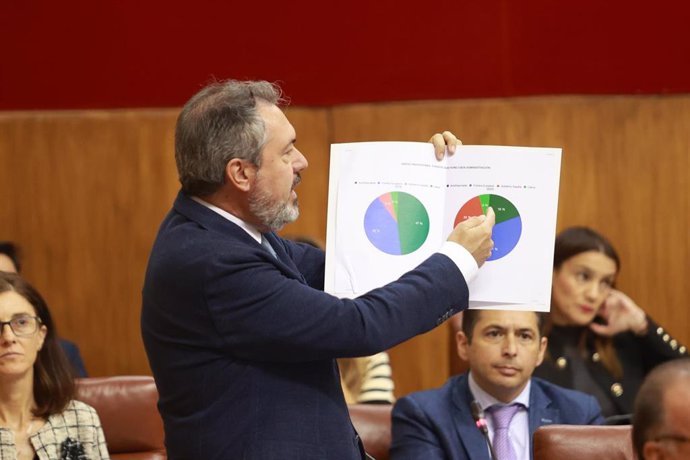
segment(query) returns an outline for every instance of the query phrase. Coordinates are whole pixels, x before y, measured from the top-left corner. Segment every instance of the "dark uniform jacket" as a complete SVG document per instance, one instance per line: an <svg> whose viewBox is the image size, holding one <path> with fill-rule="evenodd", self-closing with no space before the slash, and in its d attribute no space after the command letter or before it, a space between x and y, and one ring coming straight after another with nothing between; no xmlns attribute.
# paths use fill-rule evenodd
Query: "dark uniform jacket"
<svg viewBox="0 0 690 460"><path fill-rule="evenodd" d="M614 347L623 369L623 376L617 380L602 364L601 358L594 348L594 333L583 328L554 327L549 335L547 355L543 363L535 370L534 375L545 379L561 386L587 392L598 397L605 417L632 413L635 396L647 373L656 365L675 358L688 355L686 347L680 344L650 318L649 323L648 333L644 336L637 336L631 332L622 333L614 336ZM577 341L584 330L585 336L585 355L577 358L581 361L575 364L572 357L566 355L566 348L577 345L572 342ZM579 368L586 370L587 377L594 386L594 391L590 388L582 386L583 379L577 376L574 370Z"/></svg>

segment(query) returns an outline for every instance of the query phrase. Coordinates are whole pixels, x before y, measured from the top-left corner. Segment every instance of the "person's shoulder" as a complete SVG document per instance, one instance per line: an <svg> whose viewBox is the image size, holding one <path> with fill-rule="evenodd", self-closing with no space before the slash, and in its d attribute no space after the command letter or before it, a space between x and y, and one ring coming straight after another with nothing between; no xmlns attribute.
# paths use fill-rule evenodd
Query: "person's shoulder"
<svg viewBox="0 0 690 460"><path fill-rule="evenodd" d="M564 407L570 404L577 406L589 405L597 400L594 397L586 393L576 390L565 388L537 377L532 377L532 384L538 388L555 403Z"/></svg>
<svg viewBox="0 0 690 460"><path fill-rule="evenodd" d="M413 392L399 399L395 404L392 414L394 424L404 420L417 420L423 423L439 427L452 426L453 414L459 410L463 412L470 409L461 407L464 405L462 395L456 395L456 386L460 376L455 376L450 379L442 386L438 388Z"/></svg>
<svg viewBox="0 0 690 460"><path fill-rule="evenodd" d="M71 400L61 414L69 421L73 421L79 425L95 425L100 426L100 421L96 410L91 406L81 401L75 400Z"/></svg>
<svg viewBox="0 0 690 460"><path fill-rule="evenodd" d="M537 410L544 409L548 411L557 411L551 415L554 416L557 414L558 423L586 425L593 424L602 424L604 420L601 412L601 408L596 398L591 395L575 390L567 389L533 376L532 381L532 388L530 398L530 408L534 403Z"/></svg>
<svg viewBox="0 0 690 460"><path fill-rule="evenodd" d="M452 377L441 387L413 392L399 399L397 405L402 401L407 402L413 402L418 405L425 406L437 403L445 404L447 400L451 398L452 393L463 377L462 375Z"/></svg>
<svg viewBox="0 0 690 460"><path fill-rule="evenodd" d="M391 372L390 361L386 351L363 357L354 358L354 362L361 367L361 370L366 373L374 371L379 377L383 375L390 376Z"/></svg>
<svg viewBox="0 0 690 460"><path fill-rule="evenodd" d="M66 353L67 352L78 353L79 351L78 346L73 342L69 340L63 338L59 338L58 340L60 345Z"/></svg>
<svg viewBox="0 0 690 460"><path fill-rule="evenodd" d="M241 261L259 259L265 251L253 237L242 228L220 216L212 216L219 221L212 225L205 227L193 221L186 221L168 229L163 235L159 235L153 250L157 258L161 258L167 264L172 264L175 268L186 267L196 270L218 263L235 263Z"/></svg>

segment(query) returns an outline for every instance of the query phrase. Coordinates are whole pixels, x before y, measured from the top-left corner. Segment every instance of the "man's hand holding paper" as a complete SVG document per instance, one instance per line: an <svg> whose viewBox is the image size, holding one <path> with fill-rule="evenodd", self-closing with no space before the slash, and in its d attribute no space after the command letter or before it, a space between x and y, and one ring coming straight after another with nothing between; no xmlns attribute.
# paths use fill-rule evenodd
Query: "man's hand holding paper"
<svg viewBox="0 0 690 460"><path fill-rule="evenodd" d="M486 215L476 216L470 218L462 222L458 223L450 234L447 240L459 244L469 251L474 258L480 268L486 260L490 257L494 244L491 238L492 234L492 230L495 224L495 214L492 208L488 207Z"/></svg>

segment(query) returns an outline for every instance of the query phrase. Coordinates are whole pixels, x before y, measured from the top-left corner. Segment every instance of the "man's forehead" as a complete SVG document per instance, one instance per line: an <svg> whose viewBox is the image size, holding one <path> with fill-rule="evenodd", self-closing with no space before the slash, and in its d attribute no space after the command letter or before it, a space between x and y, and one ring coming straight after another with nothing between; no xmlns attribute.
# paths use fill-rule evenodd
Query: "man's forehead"
<svg viewBox="0 0 690 460"><path fill-rule="evenodd" d="M532 329L536 330L538 327L538 322L537 313L532 311L498 311L484 310L479 314L479 318L477 322L477 326L484 328L493 326L505 328L526 329Z"/></svg>
<svg viewBox="0 0 690 460"><path fill-rule="evenodd" d="M266 102L258 101L257 104L257 109L265 123L266 135L269 142L273 139L283 141L283 138L288 138L288 142L291 142L297 136L294 128L282 110L277 106Z"/></svg>

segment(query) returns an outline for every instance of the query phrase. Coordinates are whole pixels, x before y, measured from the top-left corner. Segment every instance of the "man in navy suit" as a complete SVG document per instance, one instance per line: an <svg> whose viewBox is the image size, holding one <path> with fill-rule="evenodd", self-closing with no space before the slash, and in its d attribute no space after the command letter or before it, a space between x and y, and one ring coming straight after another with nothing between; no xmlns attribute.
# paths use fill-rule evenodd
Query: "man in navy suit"
<svg viewBox="0 0 690 460"><path fill-rule="evenodd" d="M474 400L485 414L488 433L499 460L513 459L524 460L532 458L532 436L538 427L549 424L599 424L603 422L600 406L594 397L559 387L532 376L534 368L542 362L547 340L542 334L543 314L523 311L468 310L463 313L463 327L456 337L458 355L469 364L469 372L452 377L442 388L410 394L396 402L393 412L391 460L418 459L490 460L491 456L487 441L474 420L471 405ZM501 421L496 415L506 410L510 414L502 431L506 435L499 435Z"/></svg>
<svg viewBox="0 0 690 460"><path fill-rule="evenodd" d="M159 406L164 422L169 459L362 459L365 455L361 442L350 421L341 388L335 358L371 355L433 328L468 305L468 283L493 247L490 235L495 219L493 211L459 224L436 254L396 281L355 299L339 299L323 292L325 256L321 249L285 240L273 233L298 217L296 187L308 162L295 145L296 132L279 107L280 91L270 83L229 81L208 85L188 101L177 120L175 147L177 165L182 189L160 229L151 252L144 285L141 323L145 347L160 395ZM450 132L431 137L439 159L459 143Z"/></svg>

